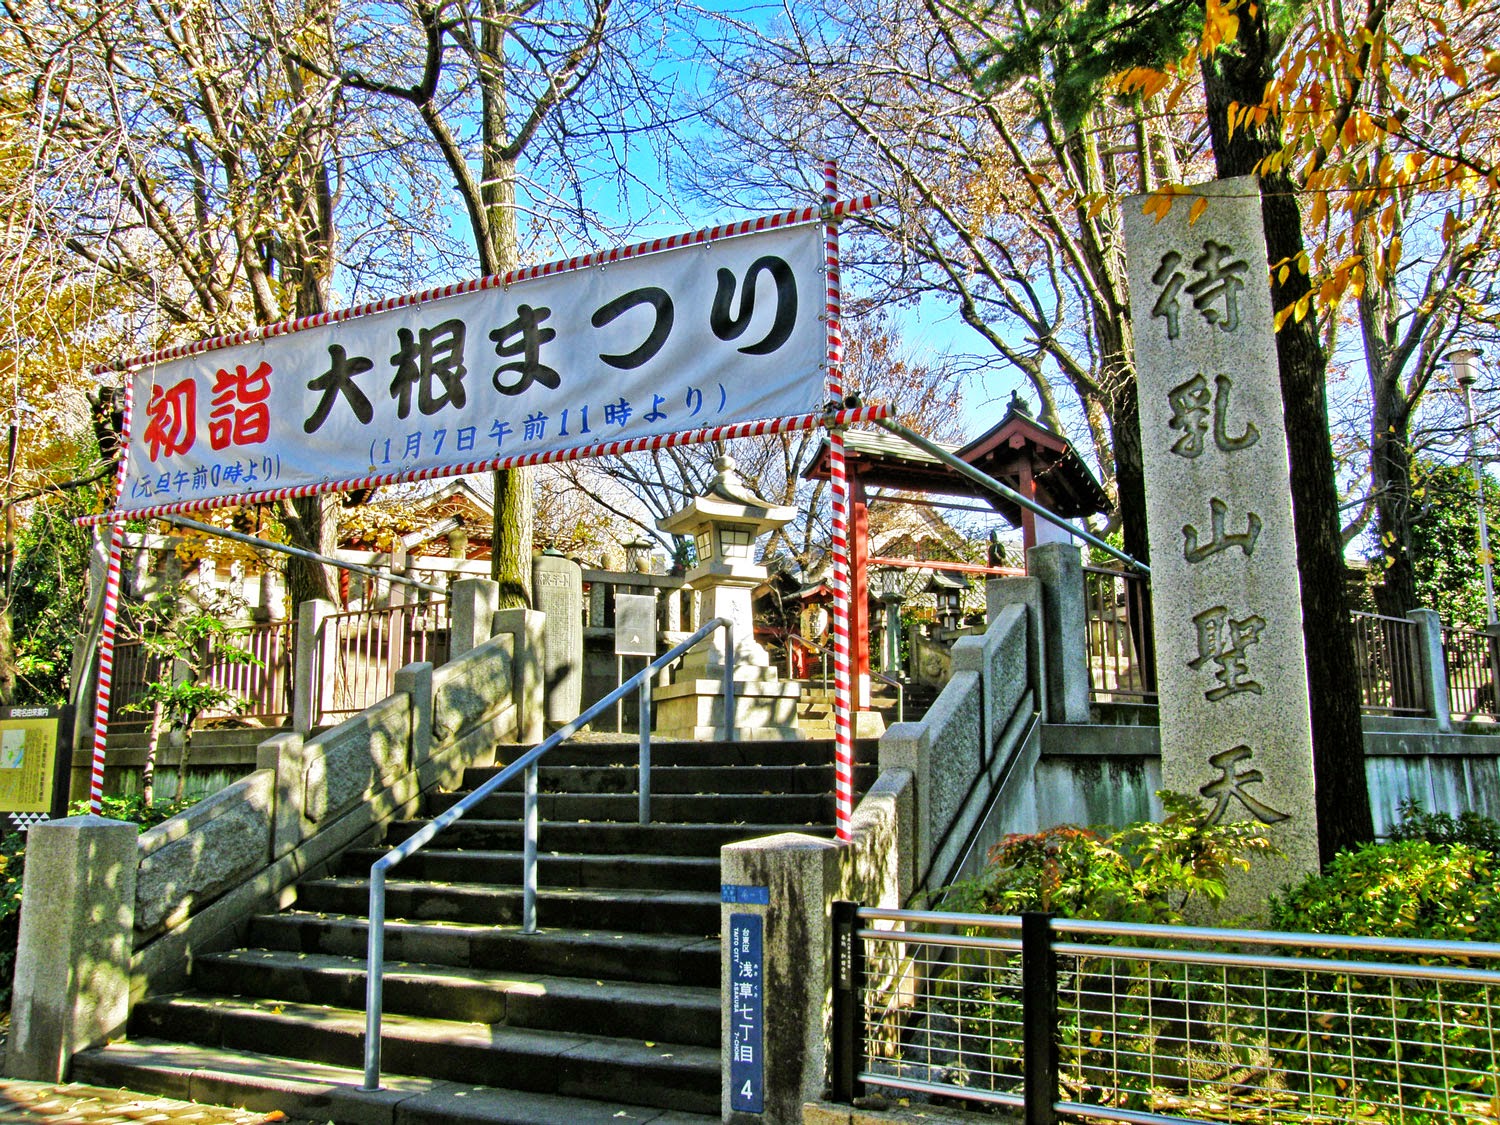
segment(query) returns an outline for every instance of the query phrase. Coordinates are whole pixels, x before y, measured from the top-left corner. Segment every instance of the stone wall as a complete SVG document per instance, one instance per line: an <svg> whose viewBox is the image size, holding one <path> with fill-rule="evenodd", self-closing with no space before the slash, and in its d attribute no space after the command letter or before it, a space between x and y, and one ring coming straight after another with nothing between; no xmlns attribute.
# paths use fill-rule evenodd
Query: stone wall
<svg viewBox="0 0 1500 1125"><path fill-rule="evenodd" d="M1036 705L1030 684L1027 606L1015 603L998 609L984 635L961 638L952 649L953 674L921 722L894 724L880 740L880 769L904 769L915 778L915 823L912 860L916 887L934 887L947 881L962 864L974 833L979 830L993 789L1011 763L1011 756Z"/></svg>
<svg viewBox="0 0 1500 1125"><path fill-rule="evenodd" d="M1019 775L1026 783L1005 788L1026 791L1001 795L1014 812L1006 818L1007 831L1029 832L1057 824L1119 825L1160 815L1156 793L1161 787L1159 733L1155 725L1052 725L1041 727L1040 752L1033 776ZM1492 724L1451 721L1449 730L1440 729L1437 720L1368 716L1364 720L1366 774L1377 836L1386 835L1400 821L1399 805L1414 799L1430 812L1460 813L1471 810L1500 820L1500 731Z"/></svg>
<svg viewBox="0 0 1500 1125"><path fill-rule="evenodd" d="M323 868L349 846L378 838L389 821L416 813L424 789L457 783L465 767L491 762L496 743L532 738L540 724L539 614L509 609L465 626L478 645L435 673L430 664L410 664L397 675L397 691L379 704L312 739L290 731L265 740L258 752L260 769L135 839L134 828L93 817L70 818L34 826L28 844L27 896L16 977L34 982L24 993L18 986L7 1071L14 1076L51 1081L64 1079L72 1053L121 1032L131 1003L147 995L183 986L193 954L229 947L253 913L277 909L291 897L295 881ZM130 938L103 945L87 924L69 925L32 905L49 885L77 886L81 896L67 907L73 920L108 918ZM122 827L134 843L133 861L114 863L105 875L85 868ZM90 965L87 975L57 969L81 958ZM522 730L517 717L535 716Z"/></svg>

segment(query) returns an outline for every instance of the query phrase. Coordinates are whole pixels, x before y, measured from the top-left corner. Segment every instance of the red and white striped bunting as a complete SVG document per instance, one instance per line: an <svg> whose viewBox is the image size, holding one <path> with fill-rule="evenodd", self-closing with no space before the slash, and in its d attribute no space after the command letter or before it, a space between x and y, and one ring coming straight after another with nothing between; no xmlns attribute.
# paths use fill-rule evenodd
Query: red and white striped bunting
<svg viewBox="0 0 1500 1125"><path fill-rule="evenodd" d="M876 207L883 201L878 195L867 195L822 206L801 208L580 256L527 267L398 296L348 308L285 321L171 347L94 368L95 376L128 370L273 337L281 336L391 310L472 292L506 287L543 277L615 263L654 253L776 229L841 218Z"/></svg>
<svg viewBox="0 0 1500 1125"><path fill-rule="evenodd" d="M873 405L832 412L812 413L785 418L737 423L720 426L504 458L494 458L403 473L391 473L239 495L188 501L123 512L114 511L77 518L77 523L86 525L253 504L326 493L443 478L474 473L676 447L730 439L800 431L823 426L848 426L885 418L889 412L885 405Z"/></svg>
<svg viewBox="0 0 1500 1125"><path fill-rule="evenodd" d="M834 668L835 768L835 827L838 840L851 840L854 759L852 726L853 690L851 659L851 584L848 537L850 513L843 430L834 427L829 434L832 501L832 581L834 604L831 627ZM841 284L838 228L831 220L825 227L826 309L828 333L827 387L832 401L843 401L844 392L842 368ZM838 192L836 161L828 160L824 166L824 199L831 211Z"/></svg>

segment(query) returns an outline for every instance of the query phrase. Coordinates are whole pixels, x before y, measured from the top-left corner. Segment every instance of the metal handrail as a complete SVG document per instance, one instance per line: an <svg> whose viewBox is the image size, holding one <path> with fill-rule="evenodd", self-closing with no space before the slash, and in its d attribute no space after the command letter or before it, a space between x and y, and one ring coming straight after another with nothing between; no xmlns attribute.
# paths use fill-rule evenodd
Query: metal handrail
<svg viewBox="0 0 1500 1125"><path fill-rule="evenodd" d="M640 737L640 824L649 823L650 809L650 702L650 681L655 672L676 660L720 628L725 629L725 658L723 676L725 741L734 741L734 625L729 619L720 617L712 620L552 734L371 865L367 952L367 990L363 1088L368 1091L380 1090L381 1007L382 1009L386 872L411 855L524 770L522 888L522 933L536 933L535 901L538 840L537 791L537 761L634 689L640 690L641 706Z"/></svg>
<svg viewBox="0 0 1500 1125"><path fill-rule="evenodd" d="M785 636L788 642L795 641L821 657L822 678L827 683L827 660L831 651L821 644L794 633L789 633ZM875 670L870 670L868 674L873 678L895 689L897 693L897 722L904 722L904 686L900 680ZM790 652L788 652L788 674L790 678Z"/></svg>

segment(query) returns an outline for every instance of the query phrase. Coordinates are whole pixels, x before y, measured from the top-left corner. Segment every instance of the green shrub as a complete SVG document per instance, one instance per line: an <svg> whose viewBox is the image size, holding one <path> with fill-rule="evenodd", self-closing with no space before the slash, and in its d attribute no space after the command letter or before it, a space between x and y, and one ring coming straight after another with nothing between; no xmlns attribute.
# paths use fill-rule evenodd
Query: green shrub
<svg viewBox="0 0 1500 1125"><path fill-rule="evenodd" d="M1337 855L1319 875L1310 876L1272 901L1272 924L1279 929L1330 934L1454 940L1500 941L1500 890L1496 886L1497 858L1495 853L1459 844L1433 843L1425 839L1404 839L1368 845Z"/></svg>
<svg viewBox="0 0 1500 1125"><path fill-rule="evenodd" d="M1284 1011L1269 1021L1271 1042L1307 1060L1307 1073L1339 1076L1373 1101L1400 1102L1406 1122L1451 1121L1460 1108L1487 1101L1495 1093L1490 1076L1469 1074L1461 1081L1450 1072L1449 1059L1483 1057L1494 1045L1487 1014L1492 998L1484 985L1424 978L1395 980L1385 983L1331 966L1326 972L1268 973L1268 982L1288 991L1311 990L1338 996L1339 1030L1346 1022L1352 1040ZM1272 925L1283 930L1410 939L1500 941L1500 890L1496 887L1497 853L1463 843L1436 842L1426 836L1463 832L1476 839L1473 822L1424 815L1406 818L1406 837L1338 854L1322 871L1272 899ZM1341 949L1307 949L1306 958L1338 961L1352 955ZM1425 956L1422 964L1465 963ZM1386 959L1379 953L1351 954L1367 961ZM1329 1092L1312 1084L1312 1095Z"/></svg>
<svg viewBox="0 0 1500 1125"><path fill-rule="evenodd" d="M1007 836L990 851L988 867L977 879L950 887L943 909L1001 914L1048 911L1079 919L1181 924L1185 908L1194 900L1217 909L1226 896L1232 871L1248 869L1250 856L1276 853L1261 826L1253 822L1209 823L1207 804L1165 790L1160 794L1165 814L1161 822L1137 822L1111 832L1064 825L1033 834Z"/></svg>
<svg viewBox="0 0 1500 1125"><path fill-rule="evenodd" d="M1465 811L1456 818L1447 813L1426 813L1419 802L1409 799L1397 805L1403 820L1390 832L1393 840L1422 839L1435 844L1460 844L1492 852L1500 852L1500 823L1494 819L1472 811Z"/></svg>

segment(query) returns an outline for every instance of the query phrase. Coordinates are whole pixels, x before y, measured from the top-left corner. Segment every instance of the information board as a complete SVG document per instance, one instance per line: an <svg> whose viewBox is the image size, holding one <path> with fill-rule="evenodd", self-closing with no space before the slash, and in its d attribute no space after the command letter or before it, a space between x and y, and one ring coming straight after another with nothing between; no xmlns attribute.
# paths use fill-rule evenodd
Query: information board
<svg viewBox="0 0 1500 1125"><path fill-rule="evenodd" d="M66 708L13 707L0 709L0 817L4 818L6 830L25 830L36 821L64 815L66 810L67 739L72 725L65 714Z"/></svg>

